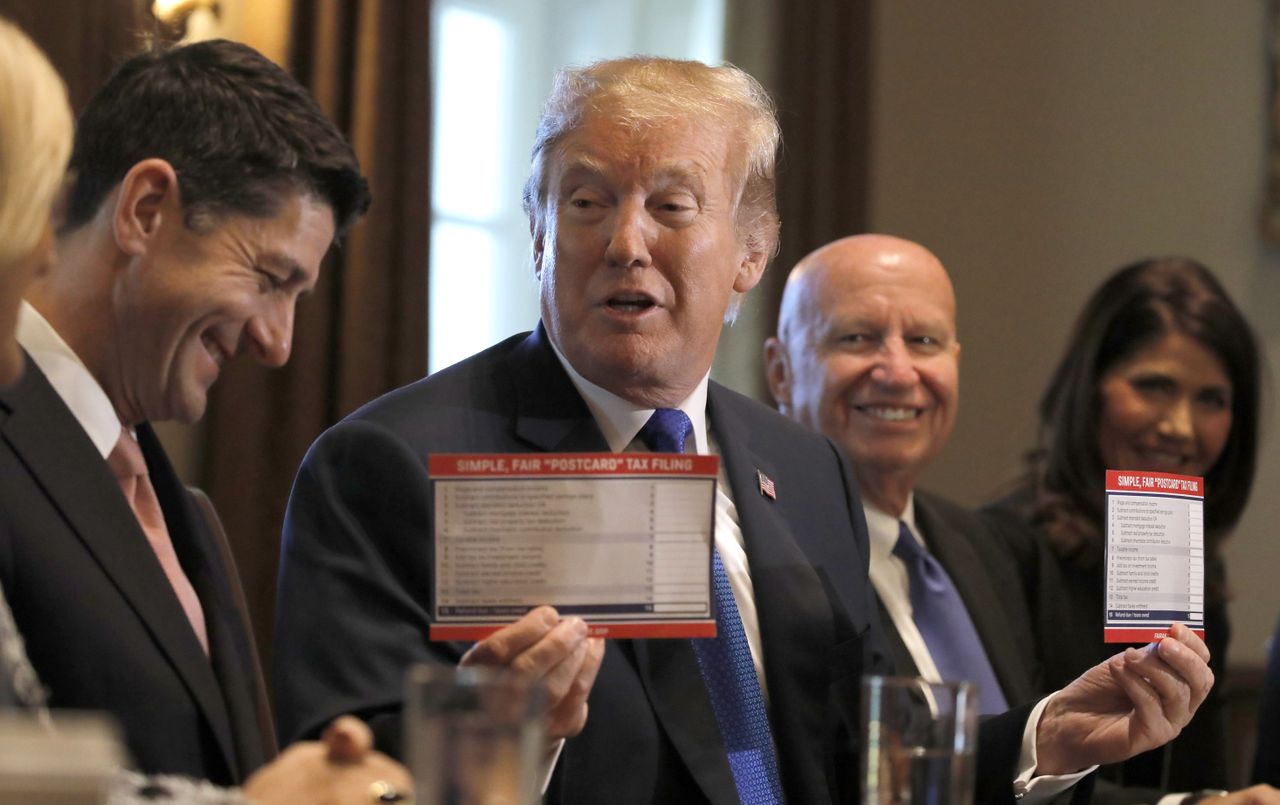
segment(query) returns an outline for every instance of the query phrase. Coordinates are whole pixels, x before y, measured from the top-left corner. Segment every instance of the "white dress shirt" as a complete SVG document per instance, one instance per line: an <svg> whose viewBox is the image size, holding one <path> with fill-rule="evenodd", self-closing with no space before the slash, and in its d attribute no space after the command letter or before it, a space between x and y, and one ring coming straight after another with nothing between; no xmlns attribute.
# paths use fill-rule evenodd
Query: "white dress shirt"
<svg viewBox="0 0 1280 805"><path fill-rule="evenodd" d="M114 448L120 436L121 424L113 405L104 390L77 355L41 314L27 302L23 300L19 313L16 337L22 347L26 350L105 460Z"/></svg>
<svg viewBox="0 0 1280 805"><path fill-rule="evenodd" d="M884 512L867 502L863 504L870 540L870 577L879 599L917 668L918 675L930 683L938 683L942 680L927 646L914 621L910 595L909 576L904 562L892 553L899 536L899 521L904 522L918 541L925 545L914 520L914 497L912 492L908 498L902 517L898 518Z"/></svg>
<svg viewBox="0 0 1280 805"><path fill-rule="evenodd" d="M107 394L78 356L37 310L24 300L19 311L17 338L88 436L105 461L120 437L121 423ZM145 803L186 803L190 805L248 805L237 788L221 789L207 782L169 775L151 777L121 769L113 779L107 801L109 805L141 805Z"/></svg>
<svg viewBox="0 0 1280 805"><path fill-rule="evenodd" d="M913 491L900 518L887 514L864 500L863 504L870 540L870 577L877 594L913 661L920 677L931 683L942 681L932 656L914 621L910 595L910 582L906 566L892 551L899 537L899 522L905 523L914 537L928 549L916 523ZM1020 772L1014 782L1015 794L1028 805L1045 801L1073 785L1096 767L1075 774L1032 777L1036 766L1035 735L1041 715L1050 698L1046 697L1037 704L1028 719L1018 766Z"/></svg>
<svg viewBox="0 0 1280 805"><path fill-rule="evenodd" d="M769 700L762 659L763 655L753 588L744 542L735 505L725 471L721 465L716 492L715 521L715 543L732 589L766 706ZM567 361L552 342L555 353L598 424L612 452L648 449L636 439L638 434L656 409L642 408L585 379ZM701 454L718 454L718 450L710 436L705 416L709 371L689 396L676 407L688 416L693 426L690 438L693 442L691 452Z"/></svg>

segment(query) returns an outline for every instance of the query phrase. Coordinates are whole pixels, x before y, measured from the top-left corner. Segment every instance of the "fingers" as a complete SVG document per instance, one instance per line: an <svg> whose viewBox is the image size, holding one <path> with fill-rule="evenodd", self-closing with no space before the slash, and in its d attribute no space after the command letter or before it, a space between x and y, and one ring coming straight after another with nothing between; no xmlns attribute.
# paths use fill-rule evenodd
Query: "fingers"
<svg viewBox="0 0 1280 805"><path fill-rule="evenodd" d="M547 737L554 739L572 737L580 732L585 727L588 709L587 701L603 659L605 647L604 641L600 639L589 639L584 644L581 654L564 663L566 672L572 670L572 674L561 693L548 684L549 706L547 717Z"/></svg>
<svg viewBox="0 0 1280 805"><path fill-rule="evenodd" d="M1158 657L1190 687L1189 705L1191 714L1195 712L1208 695L1215 681L1213 672L1208 665L1209 653L1202 640L1190 630L1180 624L1175 624L1170 637L1166 637L1157 644Z"/></svg>
<svg viewBox="0 0 1280 805"><path fill-rule="evenodd" d="M1133 704L1140 724L1148 734L1164 736L1162 740L1172 739L1190 719L1195 710L1190 707L1191 692L1187 683L1159 658L1152 645L1141 649L1130 648L1120 655L1122 667L1126 673L1123 679L1118 680ZM1124 679L1130 680L1126 685Z"/></svg>
<svg viewBox="0 0 1280 805"><path fill-rule="evenodd" d="M588 632L587 624L580 618L567 618L558 624L541 638L536 644L529 646L507 664L509 669L529 679L545 679L556 668L567 659L577 653L580 659L585 648Z"/></svg>
<svg viewBox="0 0 1280 805"><path fill-rule="evenodd" d="M1121 685L1133 703L1141 721L1147 728L1162 732L1153 720L1158 715L1150 703L1153 695L1157 701L1160 717L1176 732L1186 725L1207 696L1213 684L1213 675L1204 658L1206 652L1198 651L1204 644L1189 630L1181 627L1159 642L1140 649L1129 648L1123 653L1121 666L1145 684L1137 685L1128 676L1116 678L1119 683L1128 678L1130 683Z"/></svg>
<svg viewBox="0 0 1280 805"><path fill-rule="evenodd" d="M1165 703L1145 672L1140 670L1143 651L1131 648L1113 657L1107 664L1112 678L1125 694L1134 710L1135 717L1142 733L1154 742L1151 746L1159 745L1172 738L1180 728L1171 725L1167 716ZM1135 753L1151 747L1133 747Z"/></svg>
<svg viewBox="0 0 1280 805"><path fill-rule="evenodd" d="M326 749L328 760L333 763L352 763L360 761L372 748L373 737L370 728L361 720L349 715L345 715L337 718L327 726L320 738Z"/></svg>
<svg viewBox="0 0 1280 805"><path fill-rule="evenodd" d="M488 665L505 667L526 679L542 681L547 693L547 737L554 739L577 735L586 724L587 700L604 656L604 642L599 639L588 639L588 626L580 617L561 619L552 607L540 607L472 647L459 662L460 666Z"/></svg>
<svg viewBox="0 0 1280 805"><path fill-rule="evenodd" d="M589 645L587 658L575 682L576 688L580 688L581 697L585 698L593 686L601 666L605 650L605 640L597 638L588 641Z"/></svg>
<svg viewBox="0 0 1280 805"><path fill-rule="evenodd" d="M1170 637L1175 639L1192 649L1206 664L1210 661L1211 656L1206 644L1193 630L1180 623L1174 623L1170 630Z"/></svg>
<svg viewBox="0 0 1280 805"><path fill-rule="evenodd" d="M262 805L296 805L301 802L316 805L331 805L335 803L361 803L373 801L370 793L376 790L410 795L413 790L412 779L404 767L379 752L367 751L354 761L335 762L332 756L325 757L330 732L360 741L360 736L347 731L346 716L327 729L325 741L296 743L287 749L278 758L257 771L246 781L242 790L247 800ZM363 726L358 720L351 719L355 724Z"/></svg>
<svg viewBox="0 0 1280 805"><path fill-rule="evenodd" d="M543 676L543 682L552 708L569 694L575 679L585 660L590 641L583 640L566 656Z"/></svg>
<svg viewBox="0 0 1280 805"><path fill-rule="evenodd" d="M378 779L389 783L402 794L411 794L414 788L413 779L406 767L386 755L376 751L370 753L362 765L371 775L375 775Z"/></svg>
<svg viewBox="0 0 1280 805"><path fill-rule="evenodd" d="M1215 805L1261 805L1275 805L1280 802L1280 791L1269 785L1262 784L1253 786L1249 788L1233 792L1223 797L1214 800Z"/></svg>
<svg viewBox="0 0 1280 805"><path fill-rule="evenodd" d="M544 606L532 610L519 620L499 630L471 648L459 662L459 666L480 665L509 666L513 660L542 639L561 624L558 613L552 607ZM585 623L583 629L585 637Z"/></svg>

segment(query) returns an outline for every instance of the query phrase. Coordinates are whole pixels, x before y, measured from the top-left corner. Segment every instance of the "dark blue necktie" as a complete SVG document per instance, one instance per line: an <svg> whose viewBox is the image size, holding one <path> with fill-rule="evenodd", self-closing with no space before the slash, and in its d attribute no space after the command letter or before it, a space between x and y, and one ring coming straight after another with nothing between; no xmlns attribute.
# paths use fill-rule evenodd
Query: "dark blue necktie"
<svg viewBox="0 0 1280 805"><path fill-rule="evenodd" d="M943 680L948 681L968 680L977 683L981 715L1000 713L1007 709L1007 704L972 620L957 590L943 567L912 534L905 522L900 522L900 533L892 553L907 565L913 619Z"/></svg>
<svg viewBox="0 0 1280 805"><path fill-rule="evenodd" d="M784 802L768 715L735 598L718 551L713 550L713 592L716 610L717 637L713 639L695 639L691 641L700 671L704 679L741 802L748 805ZM652 451L682 453L692 425L687 415L676 409L657 409L637 436Z"/></svg>

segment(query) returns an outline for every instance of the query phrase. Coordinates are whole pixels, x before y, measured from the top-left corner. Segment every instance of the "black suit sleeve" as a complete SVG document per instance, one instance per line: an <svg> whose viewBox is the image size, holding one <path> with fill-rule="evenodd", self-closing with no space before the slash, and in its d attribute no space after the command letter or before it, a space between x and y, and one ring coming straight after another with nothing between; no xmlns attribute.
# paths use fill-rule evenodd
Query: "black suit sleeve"
<svg viewBox="0 0 1280 805"><path fill-rule="evenodd" d="M1259 713L1259 730L1252 782L1280 786L1280 624L1278 624L1276 633L1271 640L1262 700Z"/></svg>
<svg viewBox="0 0 1280 805"><path fill-rule="evenodd" d="M1012 784L1018 773L1017 763L1020 756L1023 734L1035 703L1029 703L996 716L985 718L980 722L977 754L975 803L991 804L1006 803L1010 805L1016 801ZM1095 775L1090 774L1052 801L1081 804L1091 802Z"/></svg>
<svg viewBox="0 0 1280 805"><path fill-rule="evenodd" d="M281 737L288 741L316 735L333 717L350 712L370 722L378 748L399 756L404 670L417 662L456 664L461 652L456 644L428 643L431 562L429 532L431 516L424 456L416 455L400 437L369 421L350 420L332 428L313 445L299 471L285 518L276 629L275 690Z"/></svg>

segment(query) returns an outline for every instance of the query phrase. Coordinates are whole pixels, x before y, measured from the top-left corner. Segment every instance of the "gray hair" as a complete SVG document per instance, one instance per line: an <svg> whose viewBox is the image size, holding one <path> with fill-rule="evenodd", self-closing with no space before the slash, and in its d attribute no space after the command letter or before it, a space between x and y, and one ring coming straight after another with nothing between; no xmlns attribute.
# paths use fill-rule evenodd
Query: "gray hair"
<svg viewBox="0 0 1280 805"><path fill-rule="evenodd" d="M775 168L780 132L773 103L760 83L741 69L728 64L713 68L700 62L641 56L593 63L585 68L565 68L558 73L543 110L532 151L530 175L523 191L523 205L536 239L545 229L548 156L566 135L580 125L587 112L608 109L624 124L638 128L678 117L728 121L726 126L738 136L743 146L735 222L742 243L749 251L773 256L777 253L779 222L776 201Z"/></svg>
<svg viewBox="0 0 1280 805"><path fill-rule="evenodd" d="M16 26L0 17L0 267L6 268L31 253L46 227L57 192L61 186L72 145L73 123L64 83L40 49Z"/></svg>

